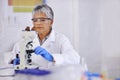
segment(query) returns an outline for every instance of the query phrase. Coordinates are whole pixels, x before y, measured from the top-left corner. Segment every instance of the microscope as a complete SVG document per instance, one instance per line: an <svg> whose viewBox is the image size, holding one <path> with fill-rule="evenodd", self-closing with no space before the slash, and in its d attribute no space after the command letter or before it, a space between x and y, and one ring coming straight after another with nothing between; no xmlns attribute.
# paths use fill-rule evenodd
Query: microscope
<svg viewBox="0 0 120 80"><path fill-rule="evenodd" d="M14 66L15 70L25 69L32 68L36 68L36 66L32 64L32 60L31 56L32 58L32 53L34 53L33 46L33 40L37 37L38 37L36 32L34 31L32 31L27 28L25 28L29 30L23 30L22 33L22 40L19 45L20 53L19 51L19 55L18 53L16 57L19 57L20 61L21 62L17 65L15 65L15 68Z"/></svg>

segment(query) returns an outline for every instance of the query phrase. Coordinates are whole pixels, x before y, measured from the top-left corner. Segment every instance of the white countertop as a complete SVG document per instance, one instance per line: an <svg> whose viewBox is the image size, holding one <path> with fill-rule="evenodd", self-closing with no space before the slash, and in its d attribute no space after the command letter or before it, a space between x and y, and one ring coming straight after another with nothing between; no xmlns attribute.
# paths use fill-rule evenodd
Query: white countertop
<svg viewBox="0 0 120 80"><path fill-rule="evenodd" d="M80 80L80 78L83 72L83 69L79 66L81 65L71 65L67 66L56 66L48 69L44 69L50 71L51 71L51 73L47 75L43 76L28 75L24 74L15 74L14 78L12 75L14 75L14 68L11 67L13 66L2 66L0 71L0 75L2 75L5 77L0 77L0 80Z"/></svg>

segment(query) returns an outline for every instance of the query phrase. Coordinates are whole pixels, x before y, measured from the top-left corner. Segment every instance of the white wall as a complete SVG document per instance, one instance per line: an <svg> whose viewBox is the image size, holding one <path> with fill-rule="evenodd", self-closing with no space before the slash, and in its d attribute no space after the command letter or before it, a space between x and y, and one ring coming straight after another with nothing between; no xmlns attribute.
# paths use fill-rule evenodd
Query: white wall
<svg viewBox="0 0 120 80"><path fill-rule="evenodd" d="M0 0L3 2L1 3L0 4L2 5L1 9L3 9L2 12L2 17L1 19L2 27L0 35L1 35L0 38L0 50L1 48L0 52L2 53L3 52L11 51L13 47L13 46L20 38L20 31L22 30L27 26L32 26L31 15L31 13L15 13L13 12L13 8L12 6L8 6L8 2L7 1L9 0ZM1 27L1 23L0 25Z"/></svg>
<svg viewBox="0 0 120 80"><path fill-rule="evenodd" d="M93 72L100 72L101 64L102 51L101 42L101 32L100 17L100 7L101 5L100 0L80 0L79 5L80 9L79 10L79 17L80 15L79 20L79 33L80 37L79 40L80 42L79 47L79 51L82 56L84 56L88 65L89 70Z"/></svg>
<svg viewBox="0 0 120 80"><path fill-rule="evenodd" d="M120 40L120 35L119 37L120 31L120 11L120 1L118 0L80 0L79 7L80 7L79 11L80 17L80 27L79 31L80 37L80 45L79 50L80 54L82 54L86 59L88 64L88 68L93 72L98 72L105 71L108 77L114 78L120 76Z"/></svg>
<svg viewBox="0 0 120 80"><path fill-rule="evenodd" d="M102 19L101 17L102 21L101 23L102 31L102 38L104 39L102 39L103 57L103 68L106 67L107 73L109 77L120 77L120 1L118 0L105 0L100 3L102 3L102 7L101 10L102 8L101 12L102 11L101 15L102 13Z"/></svg>

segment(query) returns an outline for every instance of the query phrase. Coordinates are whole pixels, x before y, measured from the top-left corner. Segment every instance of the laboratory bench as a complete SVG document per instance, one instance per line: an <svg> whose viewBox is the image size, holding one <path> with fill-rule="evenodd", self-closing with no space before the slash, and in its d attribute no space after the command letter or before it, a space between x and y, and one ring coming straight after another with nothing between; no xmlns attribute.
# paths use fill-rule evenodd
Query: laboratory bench
<svg viewBox="0 0 120 80"><path fill-rule="evenodd" d="M56 66L49 68L42 68L28 69L18 70L14 70L14 69L13 65L5 65L1 67L0 68L0 80L120 80L119 78L115 79L109 79L102 75L101 77L101 74L96 74L92 73L88 74L88 73L86 74L83 67L80 66L82 65L68 65L60 66ZM92 76L92 77L89 76L93 75Z"/></svg>
<svg viewBox="0 0 120 80"><path fill-rule="evenodd" d="M81 66L80 68L80 65L68 65L70 66L66 65L68 66L57 66L49 68L43 68L45 69L41 68L31 69L18 70L14 70L14 67L12 66L2 66L0 69L0 80L80 80L82 73L83 75L84 70Z"/></svg>

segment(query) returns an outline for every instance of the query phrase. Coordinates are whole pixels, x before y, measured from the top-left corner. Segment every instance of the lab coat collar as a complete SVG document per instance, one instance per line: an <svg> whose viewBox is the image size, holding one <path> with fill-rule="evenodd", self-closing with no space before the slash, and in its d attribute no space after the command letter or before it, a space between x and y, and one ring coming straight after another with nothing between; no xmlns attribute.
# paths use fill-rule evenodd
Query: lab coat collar
<svg viewBox="0 0 120 80"><path fill-rule="evenodd" d="M50 40L48 41L53 41L54 43L55 39L55 32L52 28L52 30L50 34L48 39Z"/></svg>
<svg viewBox="0 0 120 80"><path fill-rule="evenodd" d="M41 46L44 48L50 47L50 43L56 42L55 41L55 32L52 28L52 30L49 35L48 38Z"/></svg>

